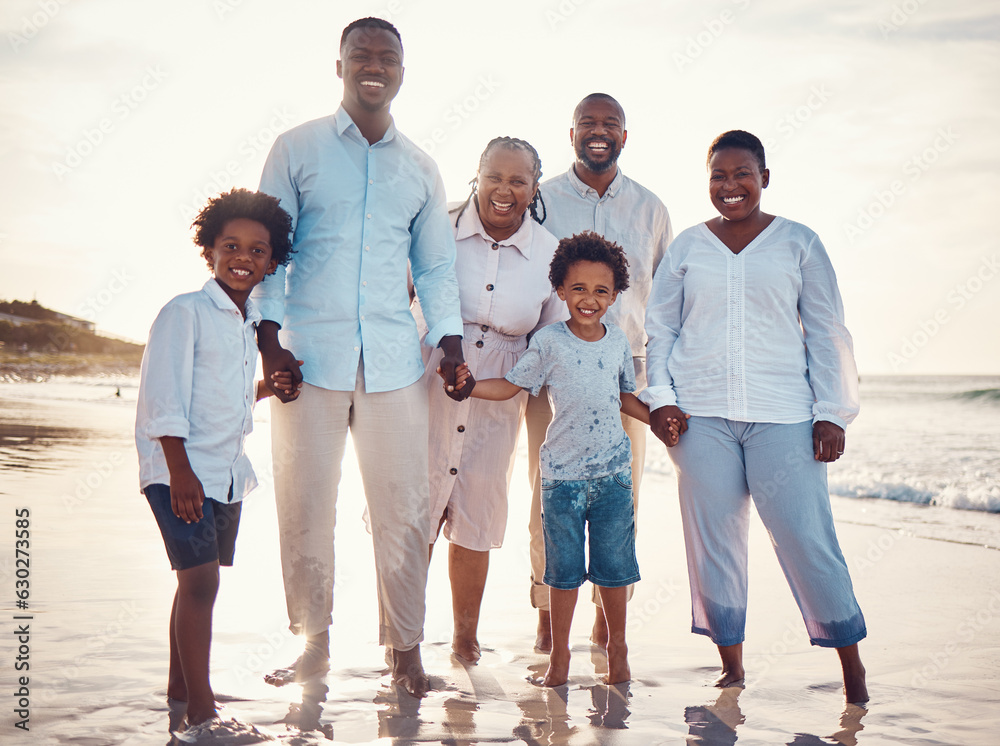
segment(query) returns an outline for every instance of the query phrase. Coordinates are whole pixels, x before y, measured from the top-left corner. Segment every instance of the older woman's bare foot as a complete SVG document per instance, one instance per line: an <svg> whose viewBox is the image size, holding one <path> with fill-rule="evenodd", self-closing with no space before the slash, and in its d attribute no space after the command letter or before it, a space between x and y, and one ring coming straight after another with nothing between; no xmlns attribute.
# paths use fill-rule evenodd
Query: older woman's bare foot
<svg viewBox="0 0 1000 746"><path fill-rule="evenodd" d="M534 647L537 652L548 654L552 652L552 640L550 611L539 609L538 614L538 623L536 631L536 638Z"/></svg>
<svg viewBox="0 0 1000 746"><path fill-rule="evenodd" d="M429 679L423 669L419 644L408 651L392 650L392 682L403 688L407 693L416 698L425 697L430 688Z"/></svg>
<svg viewBox="0 0 1000 746"><path fill-rule="evenodd" d="M478 662L481 657L481 650L478 641L475 637L466 639L466 638L453 637L452 651L455 655L470 663L474 664Z"/></svg>
<svg viewBox="0 0 1000 746"><path fill-rule="evenodd" d="M550 660L548 668L543 678L535 683L545 687L556 687L566 684L568 680L568 676L570 660L570 651L567 649L558 651L554 650L550 656Z"/></svg>
<svg viewBox="0 0 1000 746"><path fill-rule="evenodd" d="M329 671L329 630L307 637L304 651L293 663L286 667L276 669L269 674L264 674L264 681L273 686L279 687L292 683L299 683L323 676Z"/></svg>
<svg viewBox="0 0 1000 746"><path fill-rule="evenodd" d="M603 648L607 648L609 639L609 632L607 622L603 608L599 607L595 607L596 614L590 640L593 644Z"/></svg>
<svg viewBox="0 0 1000 746"><path fill-rule="evenodd" d="M625 682L631 679L630 669L627 657L627 646L623 643L617 644L610 641L607 648L608 674L603 680L608 684L616 684Z"/></svg>

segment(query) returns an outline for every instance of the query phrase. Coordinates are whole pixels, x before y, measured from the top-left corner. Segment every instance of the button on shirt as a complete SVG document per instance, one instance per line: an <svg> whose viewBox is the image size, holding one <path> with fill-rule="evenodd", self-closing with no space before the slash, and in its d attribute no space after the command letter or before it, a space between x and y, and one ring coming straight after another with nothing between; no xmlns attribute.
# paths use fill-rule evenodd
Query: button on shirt
<svg viewBox="0 0 1000 746"><path fill-rule="evenodd" d="M140 470L140 487L171 482L159 437L170 436L183 438L189 461L207 496L224 503L232 484L232 502L238 502L258 484L243 443L252 430L257 352L255 326L261 317L251 300L246 303L246 319L213 278L200 291L177 296L165 305L153 323L141 365L135 432Z"/></svg>
<svg viewBox="0 0 1000 746"><path fill-rule="evenodd" d="M635 359L636 377L640 389L646 384L642 361L646 355L645 347L644 316L654 274L664 255L673 235L667 208L655 194L624 175L620 169L603 196L580 180L571 165L570 170L543 183L541 187L547 213L544 227L560 239L588 230L596 232L623 248L629 261L630 286L608 310L605 320L615 324L627 335Z"/></svg>
<svg viewBox="0 0 1000 746"><path fill-rule="evenodd" d="M275 276L253 290L263 318L282 324L281 343L306 363L301 369L306 382L329 390L352 391L362 355L367 392L396 390L417 381L423 372L420 344L407 287L407 264L430 329L425 342L434 348L444 335L462 335L453 233L446 212L443 183L434 162L391 124L382 140L370 146L342 106L334 115L300 125L279 136L264 166L259 189L278 198L292 216L295 252L287 268L279 266Z"/></svg>
<svg viewBox="0 0 1000 746"><path fill-rule="evenodd" d="M683 231L672 244L668 256L657 271L647 313L649 387L639 397L653 409L675 404L688 414L749 422L793 423L824 419L845 428L859 412L858 379L851 337L845 326L843 306L832 264L818 236L805 226L776 216L767 229L736 255L702 223Z"/></svg>

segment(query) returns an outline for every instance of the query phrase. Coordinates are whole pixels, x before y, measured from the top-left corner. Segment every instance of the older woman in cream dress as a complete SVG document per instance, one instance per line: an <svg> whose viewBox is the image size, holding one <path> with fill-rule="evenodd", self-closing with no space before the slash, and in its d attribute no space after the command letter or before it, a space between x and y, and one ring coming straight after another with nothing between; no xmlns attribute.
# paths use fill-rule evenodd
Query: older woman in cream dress
<svg viewBox="0 0 1000 746"><path fill-rule="evenodd" d="M456 270L459 282L464 331L463 347L471 373L477 378L501 377L512 368L526 348L528 335L543 326L566 317L565 306L552 291L548 278L548 266L559 242L541 226L538 211L544 209L538 190L541 167L537 152L526 141L503 137L491 140L482 155L470 198L452 211L457 247ZM457 403L448 398L435 371L442 352L434 349L428 360L424 379L430 396L429 462L431 549L441 529L449 542L449 564L454 616L453 652L472 663L481 657L477 634L480 607L489 564L489 550L502 546L507 518L507 490L518 434L526 406L525 392L506 402L486 402L470 399Z"/></svg>

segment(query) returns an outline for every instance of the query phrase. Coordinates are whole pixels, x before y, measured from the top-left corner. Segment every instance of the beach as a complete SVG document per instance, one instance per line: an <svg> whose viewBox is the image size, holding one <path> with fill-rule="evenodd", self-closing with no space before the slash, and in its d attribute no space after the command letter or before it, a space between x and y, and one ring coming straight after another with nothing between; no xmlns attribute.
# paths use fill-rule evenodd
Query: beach
<svg viewBox="0 0 1000 746"><path fill-rule="evenodd" d="M338 504L337 559L331 671L324 681L275 689L260 676L295 659L302 645L286 629L269 454L269 403L260 403L248 449L262 486L245 500L234 568L223 569L214 623L211 677L225 717L237 717L289 743L608 744L956 744L996 744L1000 729L1000 514L996 513L999 406L995 395L965 393L998 390L996 378L984 381L948 381L939 402L932 382L919 389L937 404L917 407L907 381L862 381L863 416L849 431L846 461L830 470L839 537L870 632L861 645L871 699L866 709L844 704L836 653L811 646L760 520L752 521L745 688L716 689L717 653L707 638L690 634L690 601L675 482L665 448L651 437L640 498L637 549L642 580L629 607L628 637L632 682L610 687L600 682L605 656L587 642L594 611L582 592L572 634L573 656L569 685L547 691L527 681L545 670L547 658L532 651L537 613L529 606L526 455L523 432L513 481L506 544L493 552L478 636L485 652L478 666L464 665L450 654L451 608L445 552L438 549L431 564L423 657L434 691L417 702L391 685L378 638L373 558L363 519L364 501L353 453L348 449ZM139 491L133 438L136 378L118 375L0 384L0 536L0 605L5 621L0 669L0 740L5 744L168 744L171 715L166 700L167 622L175 581L149 509ZM28 531L29 575L18 574L15 530ZM25 608L17 608L16 580L29 580ZM865 464L850 466L852 452Z"/></svg>

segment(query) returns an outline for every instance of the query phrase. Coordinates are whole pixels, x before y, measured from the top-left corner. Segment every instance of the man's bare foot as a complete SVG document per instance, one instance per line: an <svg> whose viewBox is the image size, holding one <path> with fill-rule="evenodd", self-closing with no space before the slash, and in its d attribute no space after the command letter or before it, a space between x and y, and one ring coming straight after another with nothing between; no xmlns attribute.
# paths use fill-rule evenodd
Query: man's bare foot
<svg viewBox="0 0 1000 746"><path fill-rule="evenodd" d="M568 676L570 660L570 652L568 648L565 651L559 652L554 651L550 656L550 660L548 668L543 678L537 683L541 686L546 687L556 687L566 684L568 680Z"/></svg>
<svg viewBox="0 0 1000 746"><path fill-rule="evenodd" d="M430 688L429 679L423 669L422 664L419 644L413 648L406 651L392 650L392 682L400 686L412 696L418 698L425 697Z"/></svg>
<svg viewBox="0 0 1000 746"><path fill-rule="evenodd" d="M300 683L326 675L329 670L329 658L310 654L306 652L286 667L276 669L263 677L265 682L276 687L281 687L291 683Z"/></svg>
<svg viewBox="0 0 1000 746"><path fill-rule="evenodd" d="M602 607L595 607L596 615L590 639L593 644L603 648L607 648L609 639L609 633L606 618Z"/></svg>
<svg viewBox="0 0 1000 746"><path fill-rule="evenodd" d="M603 678L606 684L613 684L622 683L630 680L631 676L627 656L628 651L625 643L617 644L610 643L607 649L608 671L607 676Z"/></svg>
<svg viewBox="0 0 1000 746"><path fill-rule="evenodd" d="M534 647L537 652L548 654L552 652L552 640L550 611L539 609L538 614L538 623L536 631L536 638Z"/></svg>
<svg viewBox="0 0 1000 746"><path fill-rule="evenodd" d="M453 637L452 649L454 654L466 661L474 664L478 662L481 657L481 650L477 638L465 639L461 639L457 637Z"/></svg>

